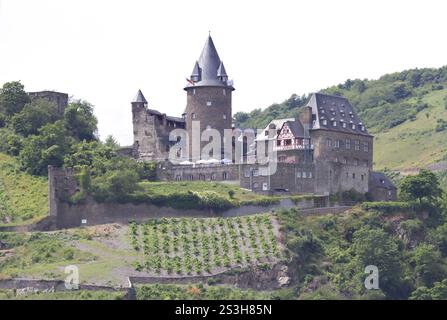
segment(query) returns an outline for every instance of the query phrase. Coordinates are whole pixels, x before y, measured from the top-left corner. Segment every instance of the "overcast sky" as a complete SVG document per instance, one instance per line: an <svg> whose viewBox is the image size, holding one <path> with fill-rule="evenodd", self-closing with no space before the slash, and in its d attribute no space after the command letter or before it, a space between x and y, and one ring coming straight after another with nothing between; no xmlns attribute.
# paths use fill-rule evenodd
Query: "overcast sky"
<svg viewBox="0 0 447 320"><path fill-rule="evenodd" d="M80 0L0 0L0 85L8 81L21 80L27 91L54 90L68 93L75 98L82 98L94 104L101 139L112 133L122 145L132 144L131 101L138 89L143 90L151 108L179 117L187 104L183 88L202 49L209 30L229 76L233 79L236 90L233 94L233 112L264 108L275 102L281 102L293 93L304 94L343 82L349 78L376 78L383 74L418 67L440 67L447 64L447 2L438 0L410 1L375 0L361 1L334 0L322 1L244 1L240 0L206 1Z"/></svg>

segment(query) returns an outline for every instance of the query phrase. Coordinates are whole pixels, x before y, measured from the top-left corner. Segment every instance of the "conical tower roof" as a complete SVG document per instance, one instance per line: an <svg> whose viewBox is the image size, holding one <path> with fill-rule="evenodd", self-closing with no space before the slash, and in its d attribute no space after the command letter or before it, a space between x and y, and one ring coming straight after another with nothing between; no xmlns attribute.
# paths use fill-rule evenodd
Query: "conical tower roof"
<svg viewBox="0 0 447 320"><path fill-rule="evenodd" d="M220 77L228 77L223 63L222 60L217 71L217 76Z"/></svg>
<svg viewBox="0 0 447 320"><path fill-rule="evenodd" d="M197 79L198 81L194 80L194 86L217 86L233 88L227 84L226 79L222 80L218 77L223 77L227 78L226 70L219 56L213 41L210 35L209 35L206 41L198 61L195 63L191 77L193 79ZM190 87L189 85L185 90Z"/></svg>
<svg viewBox="0 0 447 320"><path fill-rule="evenodd" d="M138 91L135 97L132 102L133 103L147 103L147 101L144 96L141 90L138 90Z"/></svg>

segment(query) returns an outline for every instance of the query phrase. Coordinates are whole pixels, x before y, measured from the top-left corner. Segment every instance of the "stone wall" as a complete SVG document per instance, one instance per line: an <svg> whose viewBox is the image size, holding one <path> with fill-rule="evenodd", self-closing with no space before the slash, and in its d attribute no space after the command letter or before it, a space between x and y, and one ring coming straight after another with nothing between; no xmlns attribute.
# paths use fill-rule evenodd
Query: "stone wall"
<svg viewBox="0 0 447 320"><path fill-rule="evenodd" d="M239 166L234 164L222 165L190 165L186 166L174 165L168 162L159 164L157 171L158 178L163 181L232 181L238 184L239 178Z"/></svg>
<svg viewBox="0 0 447 320"><path fill-rule="evenodd" d="M291 164L285 163L277 163L276 173L270 174L266 167L246 164L241 166L240 181L240 186L247 189L257 192L270 193L280 189L293 193L300 193L313 194L315 191L315 165L311 162L306 162L302 163Z"/></svg>
<svg viewBox="0 0 447 320"><path fill-rule="evenodd" d="M178 118L169 117L157 111L148 109L144 103L132 103L133 125L134 146L133 152L136 159L147 161L163 161L168 158L168 149L171 144L169 141L169 133L176 128L184 128L184 121Z"/></svg>
<svg viewBox="0 0 447 320"><path fill-rule="evenodd" d="M117 203L97 203L90 199L84 204L71 205L62 201L58 205L57 220L56 224L58 229L110 223L119 223L126 224L130 221L137 221L141 222L149 219L167 217L230 217L269 212L273 210L278 210L284 208L291 208L293 207L302 209L315 207L315 198L304 198L296 203L288 199L283 199L277 204L265 206L255 205L250 205L233 208L223 211L204 210L194 209L179 209L168 207L161 207L150 204L137 204L127 203L123 204Z"/></svg>

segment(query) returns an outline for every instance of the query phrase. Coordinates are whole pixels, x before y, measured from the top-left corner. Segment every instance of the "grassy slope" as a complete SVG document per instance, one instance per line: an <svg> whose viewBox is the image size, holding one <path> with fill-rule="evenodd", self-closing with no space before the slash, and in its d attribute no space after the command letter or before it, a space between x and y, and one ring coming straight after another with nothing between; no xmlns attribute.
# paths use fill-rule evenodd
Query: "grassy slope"
<svg viewBox="0 0 447 320"><path fill-rule="evenodd" d="M7 155L0 153L0 224L18 224L36 219L46 215L48 211L48 188L47 179L43 177L36 177L20 171L17 160Z"/></svg>
<svg viewBox="0 0 447 320"><path fill-rule="evenodd" d="M430 105L429 109L423 110L417 114L415 121L407 121L402 124L392 128L387 131L374 133L375 137L374 162L375 168L380 170L386 167L393 169L405 171L410 171L414 169L423 167L441 160L447 153L447 131L435 132L437 118L447 120L447 111L444 106L443 98L447 93L447 89L444 90L434 91L423 96L422 100ZM428 112L429 117L425 116Z"/></svg>

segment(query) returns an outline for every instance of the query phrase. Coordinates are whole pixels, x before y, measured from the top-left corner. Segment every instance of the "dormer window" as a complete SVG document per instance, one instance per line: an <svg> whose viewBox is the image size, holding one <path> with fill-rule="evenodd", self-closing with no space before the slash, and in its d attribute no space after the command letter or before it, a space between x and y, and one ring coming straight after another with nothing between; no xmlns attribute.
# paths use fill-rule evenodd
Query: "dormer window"
<svg viewBox="0 0 447 320"><path fill-rule="evenodd" d="M346 123L344 122L342 122L342 127L345 128L346 128Z"/></svg>
<svg viewBox="0 0 447 320"><path fill-rule="evenodd" d="M356 129L356 125L354 124L352 124L352 129L355 130Z"/></svg>
<svg viewBox="0 0 447 320"><path fill-rule="evenodd" d="M325 118L322 122L322 123L325 127L327 125L327 121Z"/></svg>
<svg viewBox="0 0 447 320"><path fill-rule="evenodd" d="M365 131L365 127L362 125L361 124L360 129L361 131Z"/></svg>
<svg viewBox="0 0 447 320"><path fill-rule="evenodd" d="M336 121L332 121L332 124L335 128L337 126L337 122Z"/></svg>

